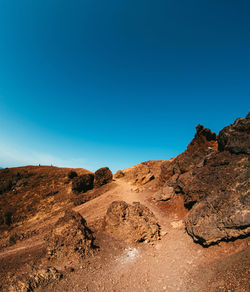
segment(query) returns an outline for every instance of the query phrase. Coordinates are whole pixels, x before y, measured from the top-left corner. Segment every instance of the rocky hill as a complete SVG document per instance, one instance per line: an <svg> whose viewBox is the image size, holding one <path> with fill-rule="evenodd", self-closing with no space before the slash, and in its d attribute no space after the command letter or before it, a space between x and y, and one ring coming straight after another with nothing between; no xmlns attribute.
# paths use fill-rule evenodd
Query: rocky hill
<svg viewBox="0 0 250 292"><path fill-rule="evenodd" d="M114 176L107 166L93 173L84 169L72 169L47 166L32 166L4 169L0 170L0 287L1 291L245 291L249 291L249 237L250 225L249 192L250 114L245 118L239 118L232 124L222 129L218 135L201 125L196 126L196 135L183 153L170 160L148 161L117 172Z"/></svg>
<svg viewBox="0 0 250 292"><path fill-rule="evenodd" d="M250 119L249 115L247 117L238 119L231 125L221 130L217 139L215 133L199 125L197 127L197 133L185 152L177 157L171 162L167 162L162 165L161 179L165 182L164 189L171 193L171 196L182 194L185 205L190 211L185 220L187 231L194 239L205 245L209 245L218 241L247 236L249 233L250 217L249 202L249 172L250 166L249 162L250 140Z"/></svg>

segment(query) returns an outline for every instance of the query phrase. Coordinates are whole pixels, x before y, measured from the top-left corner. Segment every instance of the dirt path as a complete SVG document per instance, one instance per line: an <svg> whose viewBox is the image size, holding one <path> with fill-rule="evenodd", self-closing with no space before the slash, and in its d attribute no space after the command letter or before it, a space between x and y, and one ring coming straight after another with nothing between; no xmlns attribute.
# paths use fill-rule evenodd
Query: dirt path
<svg viewBox="0 0 250 292"><path fill-rule="evenodd" d="M83 266L77 268L74 273L67 275L58 283L52 283L46 289L46 291L73 291L77 292L88 291L114 291L118 292L123 291L133 292L144 291L165 291L172 292L179 291L183 292L208 291L227 291L225 290L214 290L207 286L208 280L213 277L213 273L209 267L216 259L225 257L232 253L242 250L246 244L245 242L234 243L206 248L194 243L191 237L187 235L182 218L178 213L163 211L149 200L153 192L148 190L140 192L136 192L134 187L128 183L117 179L115 187L98 197L75 208L87 221L89 226L102 219L105 214L110 203L116 200L123 200L130 204L137 200L145 205L153 211L161 226L162 239L153 245L149 245L145 243L127 246L125 243L119 242L105 234L97 234L97 240L101 248L94 256L84 261ZM205 273L199 273L199 281L195 276L203 266L208 267ZM7 252L13 254L24 250L13 249ZM68 264L75 266L72 262Z"/></svg>
<svg viewBox="0 0 250 292"><path fill-rule="evenodd" d="M143 204L149 208L153 211L159 221L159 222L165 234L165 228L169 226L170 223L158 208L151 204L148 199L152 196L152 192L145 191L143 192L136 192L137 188L133 186L129 183L121 180L116 180L116 188L115 188L92 200L82 205L76 207L74 210L78 212L85 218L89 225L98 220L104 217L109 206L113 201L117 201L122 200L130 204L134 202L139 202Z"/></svg>
<svg viewBox="0 0 250 292"><path fill-rule="evenodd" d="M101 218L105 215L107 209L110 203L115 200L123 200L130 204L135 201L138 201L145 205L153 211L161 226L163 236L161 240L157 242L152 246L145 244L124 247L116 252L113 246L104 257L97 260L90 261L91 275L91 280L87 277L81 285L79 282L79 275L75 274L64 287L65 291L127 291L131 292L136 291L166 291L170 292L181 291L200 291L218 291L206 286L208 279L212 277L212 272L208 269L200 279L196 280L194 276L203 265L207 266L218 258L225 257L237 249L240 250L245 246L245 243L228 246L225 248L216 246L206 249L199 245L194 243L192 239L185 231L183 220L176 213L167 214L151 203L149 199L152 194L148 191L135 193L135 188L128 183L121 180L116 180L117 187L113 190L83 205L76 208L89 223ZM98 268L98 261L100 265Z"/></svg>

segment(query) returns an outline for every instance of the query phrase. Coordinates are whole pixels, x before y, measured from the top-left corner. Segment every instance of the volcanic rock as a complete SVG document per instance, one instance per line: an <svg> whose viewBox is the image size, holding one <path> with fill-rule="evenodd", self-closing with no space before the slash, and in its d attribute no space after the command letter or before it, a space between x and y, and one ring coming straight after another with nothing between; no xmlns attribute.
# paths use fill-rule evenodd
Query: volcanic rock
<svg viewBox="0 0 250 292"><path fill-rule="evenodd" d="M59 219L55 225L49 236L44 239L47 241L47 254L49 259L57 258L58 259L69 258L75 256L79 257L80 256L82 257L88 254L92 253L94 245L93 244L94 238L91 230L87 226L86 222L82 216L78 213L71 210L67 210L64 216Z"/></svg>
<svg viewBox="0 0 250 292"><path fill-rule="evenodd" d="M95 172L94 185L95 187L99 187L110 182L113 178L113 174L112 173L108 167L104 167L99 169Z"/></svg>
<svg viewBox="0 0 250 292"><path fill-rule="evenodd" d="M240 192L225 192L215 196L209 196L194 206L188 215L186 216L185 221L187 232L197 241L204 245L208 245L223 240L228 240L249 235L250 231L250 213L249 209L250 201L250 192L241 194Z"/></svg>
<svg viewBox="0 0 250 292"><path fill-rule="evenodd" d="M250 113L245 117L247 118L238 118L234 123L229 126L226 127L221 130L218 136L218 141L219 151L223 151L228 150L229 152L237 154L242 153L250 154Z"/></svg>
<svg viewBox="0 0 250 292"><path fill-rule="evenodd" d="M144 162L141 163L126 169L123 169L122 171L124 179L134 185L139 186L144 185L148 183L156 178L158 178L160 174L160 165L161 165L163 161L161 160L152 160ZM119 175L118 173L115 175Z"/></svg>
<svg viewBox="0 0 250 292"><path fill-rule="evenodd" d="M68 178L71 179L72 179L78 176L78 174L74 171L70 171L68 174Z"/></svg>
<svg viewBox="0 0 250 292"><path fill-rule="evenodd" d="M134 202L132 206L123 201L113 201L107 211L105 218L105 230L112 235L120 240L124 240L128 242L151 242L160 239L160 227L155 216L147 207L143 205L138 202Z"/></svg>
<svg viewBox="0 0 250 292"><path fill-rule="evenodd" d="M179 178L179 182L182 183L182 189L184 200L185 205L192 205L198 201L208 196L215 196L222 192L232 191L237 190L242 191L240 187L243 187L245 182L249 180L249 159L248 155L241 154L239 155L233 155L226 151L225 152L217 153L212 156L206 161L204 167L195 169L192 173L186 175Z"/></svg>
<svg viewBox="0 0 250 292"><path fill-rule="evenodd" d="M94 174L88 173L86 174L85 174L75 177L72 182L72 191L78 193L83 193L91 189L93 189L94 183Z"/></svg>
<svg viewBox="0 0 250 292"><path fill-rule="evenodd" d="M30 273L11 277L10 279L10 283L8 291L13 292L29 292L34 291L38 288L40 289L45 287L52 281L57 281L61 279L62 275L58 270L53 267L46 267L41 269L37 269L33 268L33 271Z"/></svg>
<svg viewBox="0 0 250 292"><path fill-rule="evenodd" d="M187 232L196 240L206 245L222 240L228 240L233 238L247 235L249 233L250 217L249 202L250 204L249 181L249 168L250 166L248 154L232 154L225 151L216 154L209 158L203 167L195 170L190 177L186 179L183 194L185 204L191 206L197 202L186 217L185 221Z"/></svg>
<svg viewBox="0 0 250 292"><path fill-rule="evenodd" d="M167 185L166 185L163 187L153 196L153 200L158 201L165 201L169 200L173 198L175 194L174 188Z"/></svg>
<svg viewBox="0 0 250 292"><path fill-rule="evenodd" d="M169 180L172 176L177 175L178 176L195 168L198 166L202 166L205 158L207 155L212 153L216 151L217 147L216 134L208 129L199 124L196 128L196 132L195 136L188 146L185 152L179 155L175 158L162 163L161 167L160 182L164 183Z"/></svg>
<svg viewBox="0 0 250 292"><path fill-rule="evenodd" d="M125 175L123 171L122 170L118 170L114 175L114 178L118 179L124 177Z"/></svg>

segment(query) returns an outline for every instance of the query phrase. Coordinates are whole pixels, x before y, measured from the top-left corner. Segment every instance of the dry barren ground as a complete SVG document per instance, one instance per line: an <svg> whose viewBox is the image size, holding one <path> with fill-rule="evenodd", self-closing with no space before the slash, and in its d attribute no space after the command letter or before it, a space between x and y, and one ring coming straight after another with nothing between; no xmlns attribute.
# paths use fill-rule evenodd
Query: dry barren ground
<svg viewBox="0 0 250 292"><path fill-rule="evenodd" d="M249 254L248 239L225 243L205 248L196 243L192 239L185 231L183 220L186 212L181 198L177 197L171 202L166 202L156 205L150 199L154 190L137 188L122 180L116 180L112 188L100 196L86 203L75 208L87 221L88 225L96 232L96 244L100 247L92 256L80 262L68 262L68 267L73 267L72 272L65 273L61 281L49 284L46 288L39 288L38 291L92 291L185 291L249 291L248 281L249 277ZM133 245L129 245L117 240L106 234L102 229L102 220L110 203L116 200L123 200L129 203L138 201L150 208L157 218L161 227L162 239L151 245L144 243ZM25 263L32 259L42 257L44 252L42 238L33 236L28 240L0 252L1 277L4 277L4 271L11 270L15 272L15 268L25 268ZM49 222L44 222L43 226L49 226Z"/></svg>

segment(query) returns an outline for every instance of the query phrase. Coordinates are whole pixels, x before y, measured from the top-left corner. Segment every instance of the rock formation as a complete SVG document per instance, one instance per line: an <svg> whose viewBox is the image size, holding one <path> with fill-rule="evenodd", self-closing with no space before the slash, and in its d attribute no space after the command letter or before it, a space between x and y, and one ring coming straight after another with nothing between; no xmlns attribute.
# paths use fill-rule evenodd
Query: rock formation
<svg viewBox="0 0 250 292"><path fill-rule="evenodd" d="M228 150L231 153L239 154L240 153L250 154L250 113L245 117L247 118L238 118L234 123L229 126L225 127L222 131L221 130L218 136L218 143L219 149L220 151L224 151Z"/></svg>
<svg viewBox="0 0 250 292"><path fill-rule="evenodd" d="M195 169L201 167L204 163L205 159L217 151L217 147L216 134L212 132L208 129L200 125L196 126L196 132L195 136L188 146L185 152L170 160L166 161L161 164L161 171L159 179L160 184L164 186L155 194L154 198L157 200L162 200L169 199L173 197L175 193L179 194L180 193L184 195L184 201L187 207L188 206L193 204L192 200L185 200L185 188L187 184Z"/></svg>
<svg viewBox="0 0 250 292"><path fill-rule="evenodd" d="M184 201L187 203L194 203L198 202L191 210L185 219L186 228L188 233L195 239L206 245L220 241L248 235L250 231L250 201L249 182L250 184L249 173L250 166L249 157L249 140L244 140L249 137L250 123L249 114L246 119L241 118L236 120L235 123L223 129L219 134L219 152L205 158L203 167L195 169L189 177L185 181L183 189Z"/></svg>
<svg viewBox="0 0 250 292"><path fill-rule="evenodd" d="M113 175L109 168L108 167L104 167L99 169L95 172L94 185L95 187L99 187L103 185L108 183L108 182L112 181L113 177Z"/></svg>
<svg viewBox="0 0 250 292"><path fill-rule="evenodd" d="M162 163L161 167L160 180L163 183L167 181L175 175L176 180L182 174L192 170L197 166L202 165L203 162L206 156L207 155L217 150L216 134L212 132L208 129L200 125L196 126L196 132L195 136L188 146L186 150L175 158Z"/></svg>
<svg viewBox="0 0 250 292"><path fill-rule="evenodd" d="M57 281L61 279L62 275L58 270L53 267L43 267L45 268L37 269L33 268L33 272L20 275L10 277L9 282L10 280L10 284L7 291L11 292L26 292L35 291L38 289L45 288L49 283L53 281L53 282Z"/></svg>
<svg viewBox="0 0 250 292"><path fill-rule="evenodd" d="M74 171L70 171L68 174L68 178L71 179L72 179L78 176L78 174Z"/></svg>
<svg viewBox="0 0 250 292"><path fill-rule="evenodd" d="M158 192L157 191L153 197L153 200L158 201L167 201L173 198L175 194L174 188L167 185L165 185L165 186L161 188Z"/></svg>
<svg viewBox="0 0 250 292"><path fill-rule="evenodd" d="M134 202L132 206L123 201L114 201L109 207L106 214L105 219L105 230L109 233L116 238L130 242L151 242L160 239L160 228L158 224L157 220L154 215L147 207L142 205L138 202Z"/></svg>
<svg viewBox="0 0 250 292"><path fill-rule="evenodd" d="M89 190L93 189L94 183L94 174L88 173L89 174L84 174L76 177L73 179L72 186L72 191L76 193L83 193Z"/></svg>
<svg viewBox="0 0 250 292"><path fill-rule="evenodd" d="M118 170L114 175L114 178L117 179L124 177L125 174L124 173L122 170Z"/></svg>
<svg viewBox="0 0 250 292"><path fill-rule="evenodd" d="M152 160L144 162L141 163L126 169L120 170L115 174L115 178L121 178L129 182L134 185L139 186L145 185L156 178L158 178L160 174L160 165L161 165L163 161L161 160L157 161Z"/></svg>
<svg viewBox="0 0 250 292"><path fill-rule="evenodd" d="M55 225L49 236L44 239L47 241L47 255L49 259L61 259L69 257L74 257L76 254L76 257L82 257L92 252L94 247L93 243L94 239L92 232L87 226L86 222L82 216L78 213L71 210L67 210L64 216L59 219Z"/></svg>
<svg viewBox="0 0 250 292"><path fill-rule="evenodd" d="M196 127L196 133L194 138L188 146L186 151L173 159L162 163L161 167L160 182L164 186L154 195L153 199L157 201L162 201L171 199L176 194L182 194L185 206L190 210L185 219L186 228L188 233L197 241L205 245L208 245L220 241L245 236L249 233L250 218L249 201L249 173L250 165L249 161L250 143L250 119L248 114L246 118L239 118L231 125L221 130L218 136L219 152L217 148L216 134L200 125Z"/></svg>

